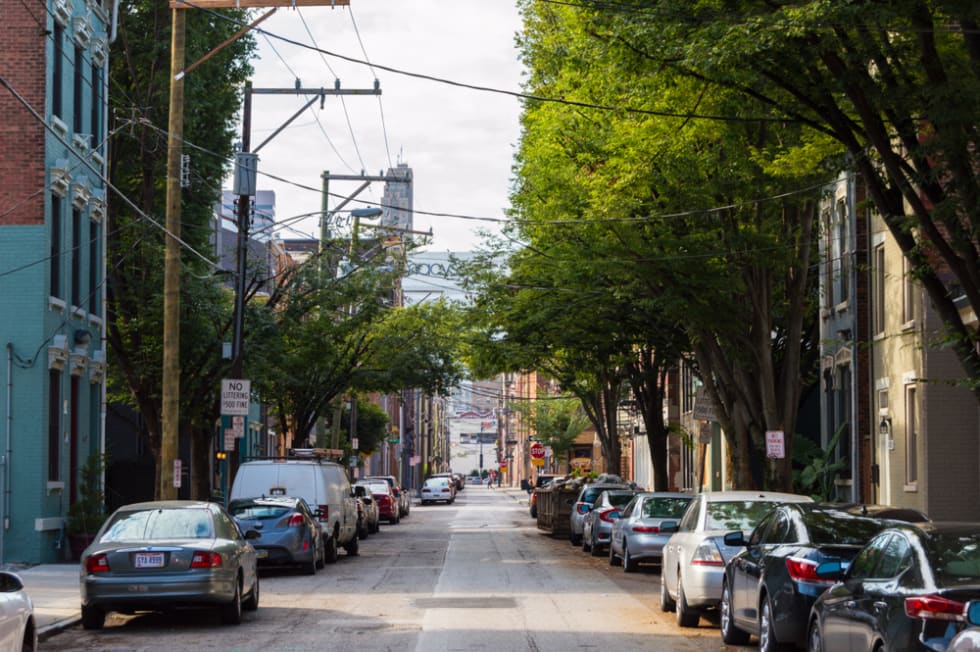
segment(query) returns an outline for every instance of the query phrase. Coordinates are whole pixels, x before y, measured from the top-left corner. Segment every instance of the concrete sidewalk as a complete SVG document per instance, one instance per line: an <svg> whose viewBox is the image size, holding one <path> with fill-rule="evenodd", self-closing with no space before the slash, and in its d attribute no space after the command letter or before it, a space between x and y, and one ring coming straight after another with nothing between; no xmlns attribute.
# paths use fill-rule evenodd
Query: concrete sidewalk
<svg viewBox="0 0 980 652"><path fill-rule="evenodd" d="M27 567L19 567L9 566L4 569L19 574L25 585L26 591L32 600L40 639L80 622L80 572L79 563L75 563L45 564Z"/></svg>

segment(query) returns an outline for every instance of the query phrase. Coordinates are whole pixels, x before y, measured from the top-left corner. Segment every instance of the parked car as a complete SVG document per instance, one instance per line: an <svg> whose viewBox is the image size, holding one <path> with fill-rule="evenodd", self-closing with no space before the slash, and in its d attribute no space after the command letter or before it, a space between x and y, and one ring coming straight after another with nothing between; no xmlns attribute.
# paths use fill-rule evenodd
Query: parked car
<svg viewBox="0 0 980 652"><path fill-rule="evenodd" d="M582 545L584 517L592 508L594 502L602 491L610 489L632 489L630 485L618 478L611 479L602 480L584 485L580 491L572 507L569 519L570 526L569 535L570 542L574 545Z"/></svg>
<svg viewBox="0 0 980 652"><path fill-rule="evenodd" d="M955 635L947 648L947 652L980 652L980 601L972 601L967 604L965 611L966 620L969 626Z"/></svg>
<svg viewBox="0 0 980 652"><path fill-rule="evenodd" d="M433 477L425 480L420 490L420 499L423 506L432 502L442 501L451 504L455 501L455 491L451 478L443 477Z"/></svg>
<svg viewBox="0 0 980 652"><path fill-rule="evenodd" d="M661 524L666 520L678 521L693 498L693 494L662 492L643 492L635 495L612 523L609 542L609 557L610 565L615 565L621 562L625 572L633 572L637 570L640 563L660 563L662 559L662 551L671 534L661 531Z"/></svg>
<svg viewBox="0 0 980 652"><path fill-rule="evenodd" d="M26 591L20 576L15 573L7 571L0 571L0 649L13 652L35 652L38 648L38 635L33 603Z"/></svg>
<svg viewBox="0 0 980 652"><path fill-rule="evenodd" d="M860 650L946 650L954 636L968 625L966 607L970 601L980 600L980 522L939 523L899 523L879 533L855 557L849 567L835 560L818 565L814 574L819 578L837 580L814 603L808 624L808 646L811 651Z"/></svg>
<svg viewBox="0 0 980 652"><path fill-rule="evenodd" d="M398 482L394 475L372 475L364 478L364 480L370 480L381 479L387 482L391 488L393 493L397 500L399 505L399 517L408 517L411 505L411 497L409 491L403 488Z"/></svg>
<svg viewBox="0 0 980 652"><path fill-rule="evenodd" d="M293 449L290 456L283 459L251 460L240 465L235 476L230 493L231 500L261 496L296 496L304 498L316 512L318 522L324 535L325 559L330 564L337 560L339 547L343 547L349 556L357 555L359 542L357 501L344 468L326 457L320 449Z"/></svg>
<svg viewBox="0 0 980 652"><path fill-rule="evenodd" d="M250 543L261 536L255 529L244 533L224 507L215 502L175 501L134 503L118 508L102 526L93 542L82 554L80 568L81 618L84 629L102 629L107 611L131 614L143 611L160 611L186 607L217 608L224 623L240 624L243 610L258 609L260 593L256 551Z"/></svg>
<svg viewBox="0 0 980 652"><path fill-rule="evenodd" d="M746 539L741 531L725 534L725 546L745 548L726 563L720 606L720 623L723 642L732 645L745 645L751 635L758 636L761 652L773 652L788 643L804 648L807 638L806 625L813 602L833 582L816 577L816 567L823 562L836 561L846 565L875 534L898 521L879 518L874 514L898 514L898 510L877 506L855 509L833 504L792 503L779 506L765 517ZM916 512L916 520L927 520L924 515Z"/></svg>
<svg viewBox="0 0 980 652"><path fill-rule="evenodd" d="M637 491L630 489L603 490L596 499L591 510L583 516L583 525L582 548L584 552L591 552L592 556L600 556L608 546L612 525L619 516L621 509L631 501Z"/></svg>
<svg viewBox="0 0 980 652"><path fill-rule="evenodd" d="M354 485L353 489L358 501L358 535L360 539L366 539L370 534L377 533L380 528L380 517L377 502L371 493L368 488L358 483Z"/></svg>
<svg viewBox="0 0 980 652"><path fill-rule="evenodd" d="M454 493L458 492L463 483L462 476L452 472L442 472L433 474L429 477L434 478L448 478L453 489Z"/></svg>
<svg viewBox="0 0 980 652"><path fill-rule="evenodd" d="M725 563L741 550L741 546L727 546L722 538L728 531L739 530L748 533L771 511L778 505L790 502L814 502L809 496L786 493L743 491L720 491L699 494L691 501L679 523L662 523L661 530L676 530L664 546L661 577L661 610L676 611L678 625L691 628L698 624L702 610L707 607L715 607L720 603Z"/></svg>
<svg viewBox="0 0 980 652"><path fill-rule="evenodd" d="M325 551L323 536L314 514L304 499L298 497L273 496L267 497L234 500L228 505L228 510L243 531L255 530L261 535L252 541L259 566L299 566L307 575L312 575L325 564Z"/></svg>
<svg viewBox="0 0 980 652"><path fill-rule="evenodd" d="M377 506L379 516L379 520L385 520L391 524L397 524L400 520L400 511L398 502L392 491L390 485L382 479L373 480L367 479L356 483L360 486L364 486L367 491L372 495Z"/></svg>

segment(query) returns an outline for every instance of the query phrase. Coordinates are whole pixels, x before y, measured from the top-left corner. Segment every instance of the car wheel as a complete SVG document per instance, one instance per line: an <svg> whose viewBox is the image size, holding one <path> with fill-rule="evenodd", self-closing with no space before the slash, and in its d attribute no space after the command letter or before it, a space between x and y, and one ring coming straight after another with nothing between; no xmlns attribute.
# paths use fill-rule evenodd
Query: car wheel
<svg viewBox="0 0 980 652"><path fill-rule="evenodd" d="M533 519L537 517L537 510L536 505L531 507L529 511L530 515Z"/></svg>
<svg viewBox="0 0 980 652"><path fill-rule="evenodd" d="M302 563L302 570L305 575L315 575L317 568L317 551L315 548L315 542L311 540L310 542L311 548L311 552L310 561Z"/></svg>
<svg viewBox="0 0 980 652"><path fill-rule="evenodd" d="M317 547L317 552L316 556L317 560L317 568L322 569L326 566L326 561L325 557L326 555L324 546L323 542L321 538Z"/></svg>
<svg viewBox="0 0 980 652"><path fill-rule="evenodd" d="M82 605L81 610L81 619L84 630L98 630L103 628L105 619L105 613L100 607L92 606Z"/></svg>
<svg viewBox="0 0 980 652"><path fill-rule="evenodd" d="M31 621L25 629L22 643L21 652L37 652L38 648L38 634L37 630L33 625L33 621Z"/></svg>
<svg viewBox="0 0 980 652"><path fill-rule="evenodd" d="M350 542L344 546L348 556L357 556L359 553L359 540L356 535L352 536Z"/></svg>
<svg viewBox="0 0 980 652"><path fill-rule="evenodd" d="M731 601L731 592L728 583L724 582L720 606L720 627L723 642L730 645L745 645L748 641L749 635L735 626L733 615L733 609Z"/></svg>
<svg viewBox="0 0 980 652"><path fill-rule="evenodd" d="M670 596L667 586L666 579L661 571L661 579L660 586L661 584L660 595L661 611L668 612L675 610L675 602Z"/></svg>
<svg viewBox="0 0 980 652"><path fill-rule="evenodd" d="M593 557L597 557L602 554L602 550L596 538L593 535L590 545L590 552Z"/></svg>
<svg viewBox="0 0 980 652"><path fill-rule="evenodd" d="M570 541L573 546L577 546L581 545L582 541L582 535L579 535L572 533L569 534Z"/></svg>
<svg viewBox="0 0 980 652"><path fill-rule="evenodd" d="M338 548L336 536L329 536L325 549L325 559L327 563L332 564L336 562L338 558Z"/></svg>
<svg viewBox="0 0 980 652"><path fill-rule="evenodd" d="M610 541L609 549L608 553L609 561L609 566L615 566L619 564L619 557L615 553L613 547L612 541Z"/></svg>
<svg viewBox="0 0 980 652"><path fill-rule="evenodd" d="M260 589L259 578L256 576L253 588L247 599L244 600L243 605L243 609L247 611L256 611L259 605Z"/></svg>
<svg viewBox="0 0 980 652"><path fill-rule="evenodd" d="M777 652L786 648L777 639L774 629L773 614L771 606L768 597L763 597L763 601L760 612L759 648L760 652Z"/></svg>
<svg viewBox="0 0 980 652"><path fill-rule="evenodd" d="M371 526L369 529L372 534L378 533L380 529L380 521L375 521Z"/></svg>
<svg viewBox="0 0 980 652"><path fill-rule="evenodd" d="M623 548L623 566L624 572L629 573L635 572L638 568L638 563L634 557L630 553L627 542L624 537Z"/></svg>
<svg viewBox="0 0 980 652"><path fill-rule="evenodd" d="M823 652L822 634L817 620L814 620L810 626L808 634L808 652Z"/></svg>
<svg viewBox="0 0 980 652"><path fill-rule="evenodd" d="M591 549L591 545L590 538L585 536L584 531L583 534L580 538L580 542L581 548L583 552L589 552Z"/></svg>
<svg viewBox="0 0 980 652"><path fill-rule="evenodd" d="M241 577L236 583L234 596L230 603L221 606L221 619L224 624L237 625L242 622Z"/></svg>
<svg viewBox="0 0 980 652"><path fill-rule="evenodd" d="M700 619L700 613L687 603L680 574L678 574L677 591L677 595L675 608L677 623L679 627L696 627Z"/></svg>
<svg viewBox="0 0 980 652"><path fill-rule="evenodd" d="M368 538L369 534L369 527L366 525L358 528L358 535L357 533L358 538L362 540Z"/></svg>

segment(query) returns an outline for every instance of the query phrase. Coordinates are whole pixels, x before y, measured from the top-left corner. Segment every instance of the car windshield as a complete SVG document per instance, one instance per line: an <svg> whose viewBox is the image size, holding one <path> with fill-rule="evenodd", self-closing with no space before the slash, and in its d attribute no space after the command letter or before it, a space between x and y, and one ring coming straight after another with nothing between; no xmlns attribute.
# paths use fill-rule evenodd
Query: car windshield
<svg viewBox="0 0 980 652"><path fill-rule="evenodd" d="M945 586L961 584L977 584L980 580L980 533L943 533L934 535L929 545L930 549L929 556L937 572L939 584Z"/></svg>
<svg viewBox="0 0 980 652"><path fill-rule="evenodd" d="M289 507L281 505L268 505L249 503L232 503L229 507L229 512L235 517L240 519L257 520L271 520L279 518L295 510Z"/></svg>
<svg viewBox="0 0 980 652"><path fill-rule="evenodd" d="M370 484L361 485L366 487L369 492L373 494L389 494L389 487L387 483L374 483Z"/></svg>
<svg viewBox="0 0 980 652"><path fill-rule="evenodd" d="M610 505L617 507L622 507L629 503L632 500L634 493L610 493L607 494L607 499Z"/></svg>
<svg viewBox="0 0 980 652"><path fill-rule="evenodd" d="M141 541L159 539L204 538L213 538L213 533L210 513L203 509L158 509L117 512L101 538L100 542Z"/></svg>
<svg viewBox="0 0 980 652"><path fill-rule="evenodd" d="M707 504L707 511L706 530L738 530L747 531L752 530L767 513L776 507L778 503L767 501L737 501L711 502Z"/></svg>
<svg viewBox="0 0 980 652"><path fill-rule="evenodd" d="M690 502L692 498L674 498L665 497L661 498L655 498L644 501L643 506L643 518L680 518Z"/></svg>

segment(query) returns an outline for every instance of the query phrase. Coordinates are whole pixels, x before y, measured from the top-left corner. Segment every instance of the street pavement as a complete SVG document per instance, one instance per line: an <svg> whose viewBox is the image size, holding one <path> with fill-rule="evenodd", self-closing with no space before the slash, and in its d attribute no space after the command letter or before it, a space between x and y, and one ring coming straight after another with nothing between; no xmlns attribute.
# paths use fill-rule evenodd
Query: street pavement
<svg viewBox="0 0 980 652"><path fill-rule="evenodd" d="M7 565L3 569L17 573L25 584L25 588L34 605L35 619L41 640L75 624L80 621L80 593L79 589L80 575L78 563L59 563L57 564L42 564L33 566ZM499 491L508 495L521 502L527 503L527 494L518 488L503 487L495 488L490 491ZM470 486L467 490L488 491L484 486Z"/></svg>

